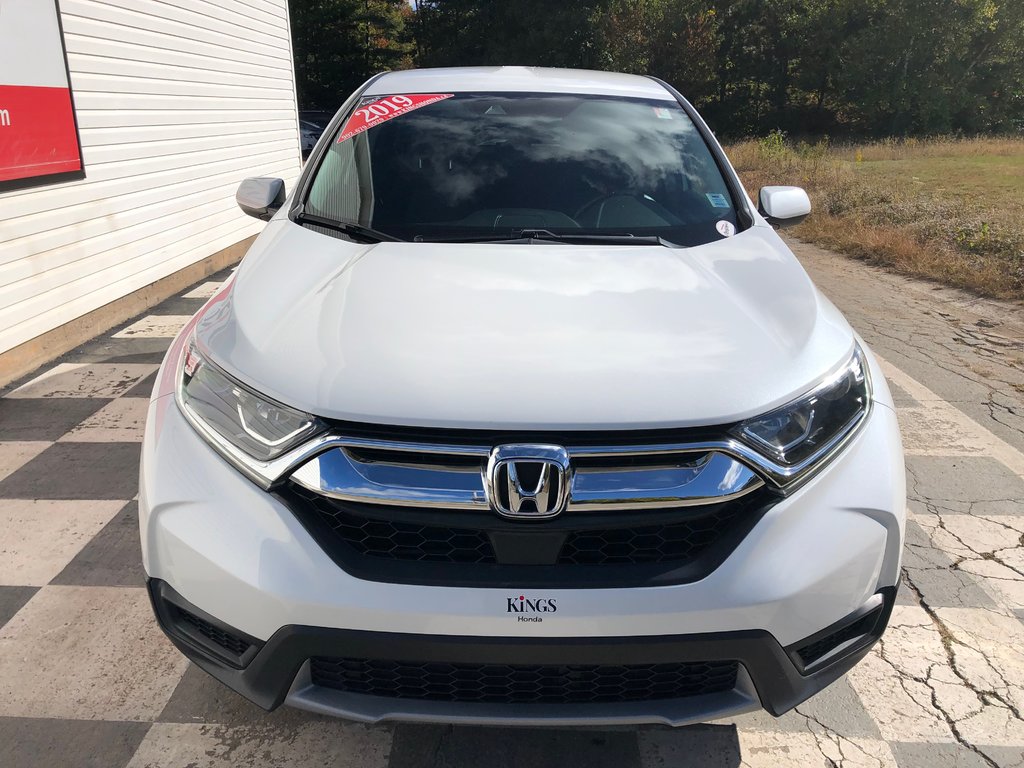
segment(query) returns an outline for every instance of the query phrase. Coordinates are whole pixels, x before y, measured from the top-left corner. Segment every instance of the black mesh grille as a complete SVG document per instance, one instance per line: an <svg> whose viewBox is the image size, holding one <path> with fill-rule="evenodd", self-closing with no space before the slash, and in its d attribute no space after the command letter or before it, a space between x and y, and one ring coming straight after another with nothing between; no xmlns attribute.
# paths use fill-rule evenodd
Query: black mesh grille
<svg viewBox="0 0 1024 768"><path fill-rule="evenodd" d="M805 665L809 665L821 658L844 643L872 632L880 615L881 609L871 612L836 632L798 649L797 653Z"/></svg>
<svg viewBox="0 0 1024 768"><path fill-rule="evenodd" d="M227 651L231 654L240 657L251 647L249 643L242 639L219 628L197 616L174 605L173 609L177 614L180 623L190 627L201 635Z"/></svg>
<svg viewBox="0 0 1024 768"><path fill-rule="evenodd" d="M542 522L507 520L490 511L426 509L351 503L327 498L292 483L277 490L278 497L287 504L326 553L341 567L359 578L392 583L523 587L536 586L593 587L634 586L689 582L705 577L724 560L777 498L764 488L737 500L703 507L643 511L569 512Z"/></svg>
<svg viewBox="0 0 1024 768"><path fill-rule="evenodd" d="M350 546L361 554L390 559L431 562L466 563L471 564L496 562L494 550L486 534L478 530L412 524L387 520L371 519L349 514L329 504L316 505L327 524Z"/></svg>
<svg viewBox="0 0 1024 768"><path fill-rule="evenodd" d="M524 665L415 662L345 658L315 658L310 661L313 684L348 692L393 698L459 702L496 703L550 703L557 704L606 703L674 699L729 691L736 686L737 662L728 661L617 665Z"/></svg>
<svg viewBox="0 0 1024 768"><path fill-rule="evenodd" d="M329 500L306 491L299 492L322 523L359 554L388 559L465 564L500 563L490 537L502 535L503 529L486 530L365 517ZM694 559L728 533L736 517L747 507L735 503L719 505L710 512L677 522L631 527L628 518L620 518L620 527L577 530L560 530L564 542L553 564L568 565L583 565L685 562ZM513 523L519 533L529 530L521 523ZM466 514L463 518L473 520L476 515ZM488 523L497 522L488 516Z"/></svg>
<svg viewBox="0 0 1024 768"><path fill-rule="evenodd" d="M684 562L696 557L727 532L729 524L738 513L739 506L724 506L719 512L683 522L663 525L573 532L568 536L559 557L558 563L582 565Z"/></svg>

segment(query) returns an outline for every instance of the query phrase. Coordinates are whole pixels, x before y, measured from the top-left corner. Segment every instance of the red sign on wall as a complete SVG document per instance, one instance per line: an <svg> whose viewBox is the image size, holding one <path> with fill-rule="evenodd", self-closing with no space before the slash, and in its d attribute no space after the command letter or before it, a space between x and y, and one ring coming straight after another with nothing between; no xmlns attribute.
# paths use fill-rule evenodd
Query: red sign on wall
<svg viewBox="0 0 1024 768"><path fill-rule="evenodd" d="M57 2L42 0L0 0L0 191L21 187L85 177Z"/></svg>

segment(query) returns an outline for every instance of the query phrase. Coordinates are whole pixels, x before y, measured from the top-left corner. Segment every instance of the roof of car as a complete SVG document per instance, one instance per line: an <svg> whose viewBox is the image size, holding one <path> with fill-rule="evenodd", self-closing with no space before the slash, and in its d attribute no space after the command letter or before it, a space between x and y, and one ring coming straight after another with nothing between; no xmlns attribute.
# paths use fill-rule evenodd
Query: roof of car
<svg viewBox="0 0 1024 768"><path fill-rule="evenodd" d="M418 69L389 72L374 80L366 90L365 95L413 93L468 92L510 92L587 94L625 96L673 101L674 97L661 84L647 77L621 73L571 69L508 66Z"/></svg>

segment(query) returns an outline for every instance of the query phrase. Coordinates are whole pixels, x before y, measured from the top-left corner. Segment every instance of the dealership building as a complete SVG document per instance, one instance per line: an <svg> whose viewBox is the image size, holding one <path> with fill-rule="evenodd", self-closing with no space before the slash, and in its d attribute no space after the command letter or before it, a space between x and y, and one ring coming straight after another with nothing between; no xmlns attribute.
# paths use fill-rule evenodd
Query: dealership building
<svg viewBox="0 0 1024 768"><path fill-rule="evenodd" d="M238 183L247 176L278 176L292 186L301 166L296 97L287 0L0 0L0 386L239 258L262 225L239 211L233 197Z"/></svg>

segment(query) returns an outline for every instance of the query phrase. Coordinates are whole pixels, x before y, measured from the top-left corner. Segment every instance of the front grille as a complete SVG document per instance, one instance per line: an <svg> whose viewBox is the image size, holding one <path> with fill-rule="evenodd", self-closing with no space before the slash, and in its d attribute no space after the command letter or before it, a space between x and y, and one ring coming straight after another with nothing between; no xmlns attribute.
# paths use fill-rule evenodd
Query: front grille
<svg viewBox="0 0 1024 768"><path fill-rule="evenodd" d="M625 665L529 665L414 662L350 658L312 658L311 675L313 684L346 692L393 698L452 702L550 704L608 703L675 699L730 691L735 687L738 667L735 661L668 663Z"/></svg>
<svg viewBox="0 0 1024 768"><path fill-rule="evenodd" d="M780 496L712 433L690 430L608 433L504 434L476 431L429 430L334 424L335 432L316 455L298 466L274 491L339 567L358 578L380 582L453 586L600 588L680 584L702 579L718 567ZM516 486L524 496L543 485L544 510L525 500L526 513L514 519L511 492Z"/></svg>
<svg viewBox="0 0 1024 768"><path fill-rule="evenodd" d="M276 491L323 549L341 568L362 579L384 582L460 586L599 588L683 583L704 578L723 561L777 498L765 488L730 502L697 507L638 512L628 510L600 513L568 511L554 519L538 522L507 520L489 511L426 509L352 503L331 499L291 483Z"/></svg>
<svg viewBox="0 0 1024 768"><path fill-rule="evenodd" d="M197 633L234 656L242 657L252 645L244 640L177 606L171 606L180 624L189 627Z"/></svg>
<svg viewBox="0 0 1024 768"><path fill-rule="evenodd" d="M327 525L347 544L360 554L374 557L400 560L470 564L498 562L490 537L486 532L474 529L414 524L361 517L347 512L327 500L313 504ZM738 505L732 505L712 514L679 523L652 526L574 531L567 533L555 564L566 565L623 564L682 562L692 560L724 534L728 525L739 511Z"/></svg>

